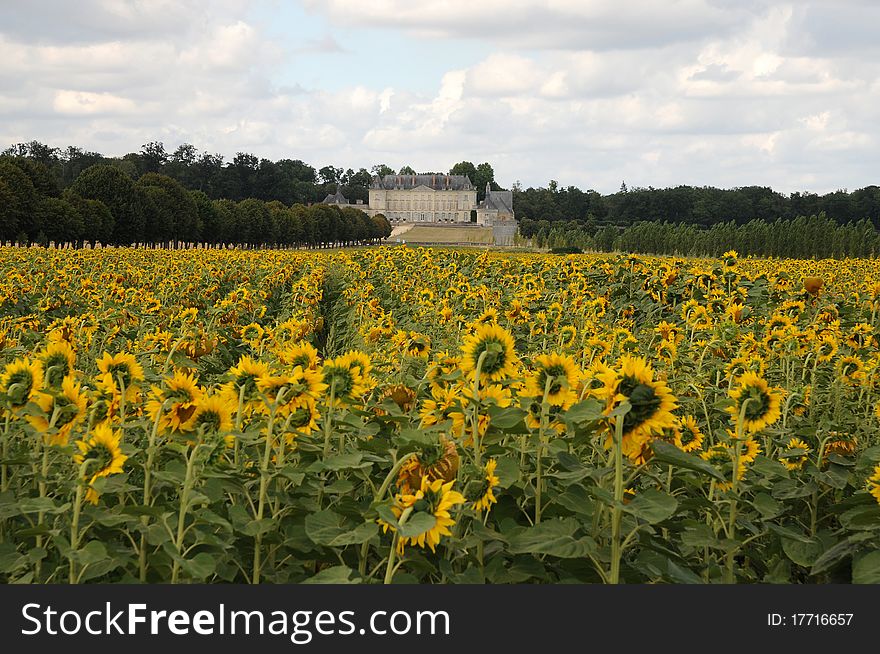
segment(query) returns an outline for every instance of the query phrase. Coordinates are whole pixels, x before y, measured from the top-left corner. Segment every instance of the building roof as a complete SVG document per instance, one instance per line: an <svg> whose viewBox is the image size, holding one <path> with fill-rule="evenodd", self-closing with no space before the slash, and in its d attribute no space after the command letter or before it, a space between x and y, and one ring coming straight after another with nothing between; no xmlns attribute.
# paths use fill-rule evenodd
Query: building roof
<svg viewBox="0 0 880 654"><path fill-rule="evenodd" d="M500 212L513 213L513 206L512 191L497 191L491 190L490 184L487 183L485 197L483 205L486 209L493 209Z"/></svg>
<svg viewBox="0 0 880 654"><path fill-rule="evenodd" d="M342 195L341 190L337 189L336 194L328 194L321 203L324 204L349 204L349 201Z"/></svg>
<svg viewBox="0 0 880 654"><path fill-rule="evenodd" d="M420 186L424 186L438 191L447 190L459 191L464 190L474 190L474 186L466 175L418 174L414 175L387 175L381 178L377 176L373 176L370 188L391 190L398 189L413 189Z"/></svg>

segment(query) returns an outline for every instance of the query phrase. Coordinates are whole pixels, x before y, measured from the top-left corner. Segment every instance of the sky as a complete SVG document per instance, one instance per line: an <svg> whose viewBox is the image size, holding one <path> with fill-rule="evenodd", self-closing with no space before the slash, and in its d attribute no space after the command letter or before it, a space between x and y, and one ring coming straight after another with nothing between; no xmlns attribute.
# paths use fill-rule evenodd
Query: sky
<svg viewBox="0 0 880 654"><path fill-rule="evenodd" d="M58 147L73 145L115 156L136 150L149 141L162 141L170 152L184 141L230 159L240 150L270 159L299 158L317 167L369 168L378 163L424 171L445 171L458 161L491 162L500 185L546 186L550 180L610 194L624 182L630 187L769 185L780 192L849 190L880 182L880 2L869 0L788 1L738 0L211 0L0 0L0 147L34 139Z"/></svg>

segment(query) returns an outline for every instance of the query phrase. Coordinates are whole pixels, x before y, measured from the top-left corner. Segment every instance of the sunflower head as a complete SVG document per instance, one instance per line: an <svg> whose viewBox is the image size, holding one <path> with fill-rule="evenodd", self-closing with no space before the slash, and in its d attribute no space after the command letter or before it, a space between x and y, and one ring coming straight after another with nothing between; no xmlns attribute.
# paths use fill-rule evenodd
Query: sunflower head
<svg viewBox="0 0 880 654"><path fill-rule="evenodd" d="M137 361L133 355L129 353L119 353L113 356L106 352L103 355L97 362L97 366L101 373L106 374L111 374L115 380L120 379L126 389L133 387L144 380L144 372L142 367Z"/></svg>
<svg viewBox="0 0 880 654"><path fill-rule="evenodd" d="M786 446L786 450L778 460L790 471L800 470L809 459L809 454L813 451L806 442L793 436L788 442Z"/></svg>
<svg viewBox="0 0 880 654"><path fill-rule="evenodd" d="M123 465L128 457L122 453L120 448L121 432L103 424L94 428L90 434L85 439L75 442L79 451L73 457L76 464L83 467L85 476L89 478L89 487L86 493L86 499L92 503L97 504L99 495L92 487L96 479L123 472Z"/></svg>
<svg viewBox="0 0 880 654"><path fill-rule="evenodd" d="M781 404L782 390L771 388L765 379L753 372L746 372L736 380L736 387L730 390L729 395L736 402L728 409L736 425L739 421L741 415L743 419L743 431L750 433L755 433L776 422L781 414Z"/></svg>
<svg viewBox="0 0 880 654"><path fill-rule="evenodd" d="M64 378L73 373L75 364L75 354L73 349L67 341L61 340L50 342L39 358L43 364L45 384L59 389Z"/></svg>
<svg viewBox="0 0 880 654"><path fill-rule="evenodd" d="M19 359L11 363L7 364L0 379L0 396L5 400L5 404L14 411L20 409L36 396L43 383L43 371L41 363L37 360Z"/></svg>
<svg viewBox="0 0 880 654"><path fill-rule="evenodd" d="M461 370L472 378L476 375L479 367L480 380L485 383L493 383L514 375L518 361L515 353L513 337L508 331L496 324L480 324L475 328L474 332L466 337L462 349Z"/></svg>

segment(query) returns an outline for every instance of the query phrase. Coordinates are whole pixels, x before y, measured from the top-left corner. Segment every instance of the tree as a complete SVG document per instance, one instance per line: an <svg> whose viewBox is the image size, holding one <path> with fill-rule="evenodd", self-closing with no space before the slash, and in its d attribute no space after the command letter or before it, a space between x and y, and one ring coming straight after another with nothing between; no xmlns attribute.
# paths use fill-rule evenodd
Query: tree
<svg viewBox="0 0 880 654"><path fill-rule="evenodd" d="M84 198L67 188L61 196L76 209L82 221L82 230L79 238L83 241L91 242L93 244L110 242L114 231L114 220L110 211L104 203L98 200Z"/></svg>
<svg viewBox="0 0 880 654"><path fill-rule="evenodd" d="M417 174L415 170L411 167L407 165L404 166L399 169L398 174L400 175L415 175Z"/></svg>
<svg viewBox="0 0 880 654"><path fill-rule="evenodd" d="M456 164L450 169L449 174L454 175L464 175L468 177L470 181L476 185L477 174L477 170L473 163L467 161L463 161Z"/></svg>
<svg viewBox="0 0 880 654"><path fill-rule="evenodd" d="M39 197L30 179L19 166L15 165L14 160L5 157L0 159L0 183L3 187L3 191L0 195L5 201L0 204L0 239L7 240L16 240L20 233L24 233L32 240L39 231L40 227L36 222L37 216L35 212Z"/></svg>
<svg viewBox="0 0 880 654"><path fill-rule="evenodd" d="M134 182L118 168L111 165L99 164L87 169L79 176L71 187L72 191L84 198L99 200L107 206L113 218L113 233L110 241L121 246L140 242L144 235L145 218L144 207L140 204L141 196L136 192Z"/></svg>
<svg viewBox="0 0 880 654"><path fill-rule="evenodd" d="M198 226L198 210L193 199L179 182L165 175L154 173L147 173L138 180L136 186L148 192L156 208L162 215L161 224L166 225L167 233L163 234L149 234L156 240L194 241L199 237Z"/></svg>
<svg viewBox="0 0 880 654"><path fill-rule="evenodd" d="M57 244L66 243L76 243L83 237L85 225L84 221L76 207L65 199L52 197L43 197L37 205L38 221L42 226L42 237L47 241L53 241Z"/></svg>
<svg viewBox="0 0 880 654"><path fill-rule="evenodd" d="M385 177L387 175L391 175L395 174L393 169L385 164L378 164L371 167L371 172L375 175L381 178Z"/></svg>

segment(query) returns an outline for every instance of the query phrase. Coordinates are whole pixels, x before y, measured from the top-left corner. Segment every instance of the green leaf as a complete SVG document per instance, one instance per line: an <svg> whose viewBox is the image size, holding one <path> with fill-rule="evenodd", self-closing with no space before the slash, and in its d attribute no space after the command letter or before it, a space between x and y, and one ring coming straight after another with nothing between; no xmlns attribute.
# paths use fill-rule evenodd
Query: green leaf
<svg viewBox="0 0 880 654"><path fill-rule="evenodd" d="M315 575L303 581L302 584L356 584L361 583L361 579L354 570L346 566L341 565L324 569Z"/></svg>
<svg viewBox="0 0 880 654"><path fill-rule="evenodd" d="M520 471L518 462L511 458L507 457L498 457L496 461L495 475L499 478L499 485L504 488L507 488L520 479Z"/></svg>
<svg viewBox="0 0 880 654"><path fill-rule="evenodd" d="M807 542L783 538L782 543L783 550L790 560L798 565L809 568L814 564L816 560L822 552L823 548L822 544L817 540L811 540Z"/></svg>
<svg viewBox="0 0 880 654"><path fill-rule="evenodd" d="M491 426L500 429L510 432L518 425L524 421L526 414L521 408L512 406L505 408L498 407L497 405L491 405L488 410Z"/></svg>
<svg viewBox="0 0 880 654"><path fill-rule="evenodd" d="M337 471L347 469L353 469L369 467L372 464L366 463L362 463L363 455L361 452L349 452L328 457L320 463L322 470Z"/></svg>
<svg viewBox="0 0 880 654"><path fill-rule="evenodd" d="M83 547L76 552L76 557L80 564L84 566L95 563L109 558L106 548L102 542L98 541L90 541Z"/></svg>
<svg viewBox="0 0 880 654"><path fill-rule="evenodd" d="M854 564L852 574L852 583L857 584L880 584L880 551L873 551L857 559Z"/></svg>
<svg viewBox="0 0 880 654"><path fill-rule="evenodd" d="M568 423L580 425L587 423L596 421L604 417L602 404L595 399L591 398L571 406L563 415L563 419Z"/></svg>
<svg viewBox="0 0 880 654"><path fill-rule="evenodd" d="M369 522L363 523L355 527L342 516L331 510L324 510L305 516L305 530L308 537L316 544L332 547L339 547L366 542L376 534L378 526L375 522Z"/></svg>
<svg viewBox="0 0 880 654"><path fill-rule="evenodd" d="M400 525L398 531L401 536L406 537L413 537L418 536L432 529L436 524L436 519L434 515L420 511L410 515L408 519L404 524Z"/></svg>
<svg viewBox="0 0 880 654"><path fill-rule="evenodd" d="M578 522L572 518L548 520L525 530L509 538L509 552L516 554L522 554L526 553L551 555L561 558L582 558L596 551L597 547L595 541L588 537L576 539L572 536L579 528Z"/></svg>
<svg viewBox="0 0 880 654"><path fill-rule="evenodd" d="M661 522L673 516L678 506L678 501L671 495L655 489L649 489L637 494L634 499L623 507L623 511L634 515L651 524Z"/></svg>
<svg viewBox="0 0 880 654"><path fill-rule="evenodd" d="M671 560L667 560L667 574L672 582L684 584L701 584L705 581L692 571L686 568L682 568Z"/></svg>
<svg viewBox="0 0 880 654"><path fill-rule="evenodd" d="M35 497L33 498L22 498L18 503L19 511L24 514L44 512L50 514L59 514L68 510L71 503L65 503L61 505L56 505L52 499L48 497Z"/></svg>
<svg viewBox="0 0 880 654"><path fill-rule="evenodd" d="M767 493L761 492L756 495L752 503L761 515L763 519L768 520L778 516L784 509L783 505L776 501Z"/></svg>
<svg viewBox="0 0 880 654"><path fill-rule="evenodd" d="M808 544L813 542L813 539L803 534L803 533L784 526L772 523L768 523L766 527L783 538Z"/></svg>
<svg viewBox="0 0 880 654"><path fill-rule="evenodd" d="M677 467L699 472L723 481L726 479L722 473L709 463L697 457L683 451L674 445L658 439L655 439L651 445L655 455L654 460L663 463L669 464Z"/></svg>
<svg viewBox="0 0 880 654"><path fill-rule="evenodd" d="M217 558L206 552L202 552L197 554L191 559L181 561L181 566L188 575L195 580L204 580L215 573Z"/></svg>

